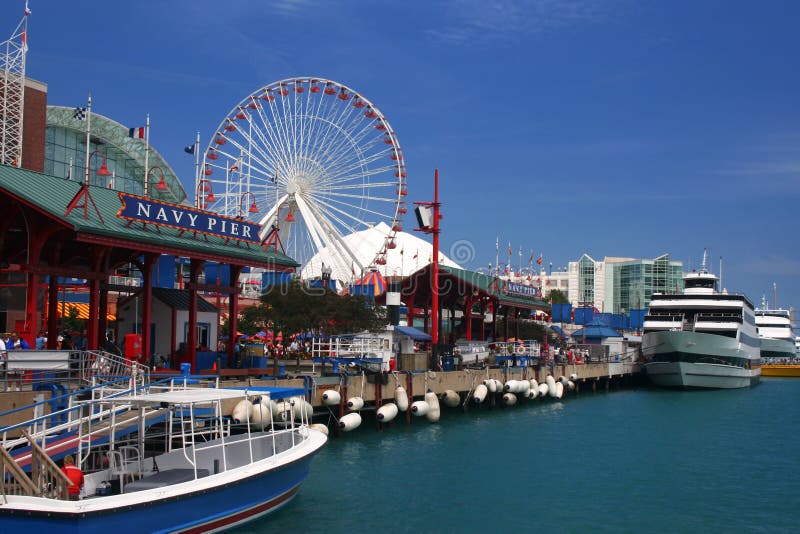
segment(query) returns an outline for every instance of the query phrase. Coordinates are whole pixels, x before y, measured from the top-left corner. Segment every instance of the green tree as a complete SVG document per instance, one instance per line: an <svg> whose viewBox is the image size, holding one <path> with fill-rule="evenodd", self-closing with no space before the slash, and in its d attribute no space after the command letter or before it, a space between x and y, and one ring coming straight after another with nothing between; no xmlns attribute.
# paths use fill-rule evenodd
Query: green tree
<svg viewBox="0 0 800 534"><path fill-rule="evenodd" d="M377 307L363 297L350 295L339 295L328 289L307 287L304 283L294 279L290 284L270 288L262 295L260 309L250 312L257 317L263 317L273 323L275 331L281 331L286 335L301 332L332 334L353 333L364 331L377 331L383 329L386 324L385 314L382 308Z"/></svg>
<svg viewBox="0 0 800 534"><path fill-rule="evenodd" d="M548 293L548 298L551 300L552 304L568 304L569 301L566 295L560 290L554 289Z"/></svg>
<svg viewBox="0 0 800 534"><path fill-rule="evenodd" d="M63 331L68 332L82 332L87 326L87 321L83 319L78 319L79 312L76 306L68 305L66 315L63 319L62 324Z"/></svg>

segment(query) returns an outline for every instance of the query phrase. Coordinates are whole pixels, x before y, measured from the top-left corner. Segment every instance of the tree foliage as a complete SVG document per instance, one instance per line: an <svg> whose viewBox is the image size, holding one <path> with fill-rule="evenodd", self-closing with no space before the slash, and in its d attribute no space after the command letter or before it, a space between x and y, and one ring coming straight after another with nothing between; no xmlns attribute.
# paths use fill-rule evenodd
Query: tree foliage
<svg viewBox="0 0 800 534"><path fill-rule="evenodd" d="M548 293L548 297L551 301L552 304L568 304L569 301L566 295L561 290L555 289Z"/></svg>
<svg viewBox="0 0 800 534"><path fill-rule="evenodd" d="M351 295L339 295L330 290L321 288L310 288L298 280L293 280L289 285L271 287L263 294L259 305L241 311L238 330L250 334L270 326L276 331L280 331L287 335L302 332L330 335L382 330L387 323L384 310L363 297Z"/></svg>

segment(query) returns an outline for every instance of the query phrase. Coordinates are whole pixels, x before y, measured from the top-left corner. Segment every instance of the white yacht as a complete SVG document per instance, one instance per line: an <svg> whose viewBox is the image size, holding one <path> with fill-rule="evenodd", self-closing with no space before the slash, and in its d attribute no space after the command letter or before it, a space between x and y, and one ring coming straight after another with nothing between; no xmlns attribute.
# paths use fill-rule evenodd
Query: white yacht
<svg viewBox="0 0 800 534"><path fill-rule="evenodd" d="M797 350L795 336L791 326L790 311L783 309L768 309L766 298L762 297L761 307L755 309L755 320L760 339L761 357L771 363L781 363L781 360L790 360L796 357Z"/></svg>
<svg viewBox="0 0 800 534"><path fill-rule="evenodd" d="M705 252L700 272L686 273L683 278L685 287L683 294L655 294L652 298L648 314L645 318L642 345L646 374L656 386L684 388L737 388L750 386L760 382L761 373L760 346L756 325L753 305L746 296L716 292L718 277L707 272Z"/></svg>

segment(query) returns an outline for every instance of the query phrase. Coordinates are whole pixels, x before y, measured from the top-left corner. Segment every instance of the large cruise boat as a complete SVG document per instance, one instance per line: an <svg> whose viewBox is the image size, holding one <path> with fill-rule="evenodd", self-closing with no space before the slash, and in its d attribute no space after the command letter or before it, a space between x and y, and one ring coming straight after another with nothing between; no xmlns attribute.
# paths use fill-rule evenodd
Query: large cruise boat
<svg viewBox="0 0 800 534"><path fill-rule="evenodd" d="M761 375L760 347L753 306L746 296L716 292L718 277L707 272L705 253L701 271L684 274L683 278L685 287L683 294L655 294L652 298L648 314L645 318L642 345L646 374L656 386L683 388L737 388L750 386L759 382Z"/></svg>
<svg viewBox="0 0 800 534"><path fill-rule="evenodd" d="M761 307L755 309L755 319L758 332L760 338L761 356L765 363L787 363L796 357L797 348L789 311L784 309L768 309L766 298L762 297Z"/></svg>

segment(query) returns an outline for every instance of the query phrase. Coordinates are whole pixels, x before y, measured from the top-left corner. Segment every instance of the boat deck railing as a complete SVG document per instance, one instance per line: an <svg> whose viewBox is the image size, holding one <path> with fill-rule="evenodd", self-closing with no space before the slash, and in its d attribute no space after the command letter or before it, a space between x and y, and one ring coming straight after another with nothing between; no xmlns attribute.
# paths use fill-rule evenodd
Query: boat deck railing
<svg viewBox="0 0 800 534"><path fill-rule="evenodd" d="M61 385L65 388L77 384L97 385L106 382L115 382L121 377L127 377L132 385L147 383L149 370L147 366L118 355L100 350L84 351L54 350L15 350L8 351L5 363L0 374L0 389L6 391L30 387L36 390L57 390Z"/></svg>

